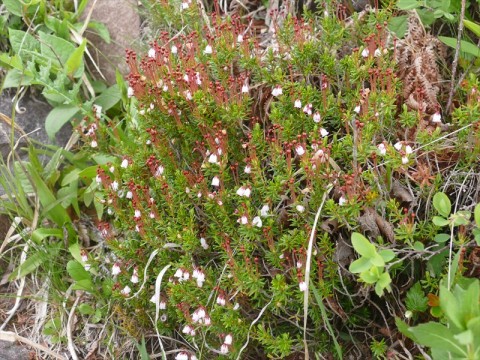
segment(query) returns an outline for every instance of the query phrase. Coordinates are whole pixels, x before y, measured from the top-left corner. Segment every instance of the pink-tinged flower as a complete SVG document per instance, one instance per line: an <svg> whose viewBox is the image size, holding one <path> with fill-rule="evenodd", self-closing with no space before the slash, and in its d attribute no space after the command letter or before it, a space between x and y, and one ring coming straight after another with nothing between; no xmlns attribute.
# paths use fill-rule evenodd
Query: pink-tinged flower
<svg viewBox="0 0 480 360"><path fill-rule="evenodd" d="M114 165L113 167L112 165L109 169L110 172L113 173L114 173L115 169Z"/></svg>
<svg viewBox="0 0 480 360"><path fill-rule="evenodd" d="M164 172L164 167L161 165L159 165L156 170L155 173L155 177L157 177L157 178L162 176Z"/></svg>
<svg viewBox="0 0 480 360"><path fill-rule="evenodd" d="M296 99L298 100L295 100L294 105L295 108L299 108L299 110L302 106L301 100L300 99Z"/></svg>
<svg viewBox="0 0 480 360"><path fill-rule="evenodd" d="M244 84L242 87L241 92L244 93L249 93L249 88L247 84Z"/></svg>
<svg viewBox="0 0 480 360"><path fill-rule="evenodd" d="M300 205L296 205L296 210L301 213L303 213L305 211L305 207L304 206L299 204Z"/></svg>
<svg viewBox="0 0 480 360"><path fill-rule="evenodd" d="M208 315L204 317L203 322L204 325L209 326L211 325L211 319Z"/></svg>
<svg viewBox="0 0 480 360"><path fill-rule="evenodd" d="M174 276L175 277L178 279L179 279L183 278L183 270L180 268L178 268L175 273Z"/></svg>
<svg viewBox="0 0 480 360"><path fill-rule="evenodd" d="M218 158L216 154L212 153L209 157L208 162L214 164L218 164Z"/></svg>
<svg viewBox="0 0 480 360"><path fill-rule="evenodd" d="M377 48L374 53L374 57L378 58L378 56L379 58L382 54L381 50Z"/></svg>
<svg viewBox="0 0 480 360"><path fill-rule="evenodd" d="M91 265L87 263L84 264L84 268L87 272L88 271L91 269Z"/></svg>
<svg viewBox="0 0 480 360"><path fill-rule="evenodd" d="M93 107L93 108L95 112L95 116L98 118L102 117L101 116L102 110L102 106L94 104Z"/></svg>
<svg viewBox="0 0 480 360"><path fill-rule="evenodd" d="M315 123L319 123L321 121L321 117L319 112L315 112L314 116L313 114L313 119Z"/></svg>
<svg viewBox="0 0 480 360"><path fill-rule="evenodd" d="M385 144L383 143L381 143L377 145L378 150L381 155L385 155L387 150Z"/></svg>
<svg viewBox="0 0 480 360"><path fill-rule="evenodd" d="M329 135L329 133L326 129L322 128L320 128L320 135L323 137L325 137Z"/></svg>
<svg viewBox="0 0 480 360"><path fill-rule="evenodd" d="M233 310L235 310L235 311L239 309L240 307L239 303L235 303L234 308L233 306Z"/></svg>
<svg viewBox="0 0 480 360"><path fill-rule="evenodd" d="M298 156L303 156L305 154L305 150L303 146L299 144L295 146L295 152L296 152Z"/></svg>
<svg viewBox="0 0 480 360"><path fill-rule="evenodd" d="M228 345L232 345L233 339L233 338L231 334L227 334L225 337L224 342L224 344Z"/></svg>
<svg viewBox="0 0 480 360"><path fill-rule="evenodd" d="M158 298L155 293L150 299L150 303L151 302L155 304L157 303L158 299Z"/></svg>
<svg viewBox="0 0 480 360"><path fill-rule="evenodd" d="M303 263L301 261L297 261L296 265L297 269L301 269L303 267Z"/></svg>
<svg viewBox="0 0 480 360"><path fill-rule="evenodd" d="M306 292L307 286L307 285L305 281L301 281L299 284L299 287L300 291L304 292L305 290Z"/></svg>
<svg viewBox="0 0 480 360"><path fill-rule="evenodd" d="M431 119L433 123L440 123L442 122L442 118L440 113L438 112L436 112L432 117Z"/></svg>
<svg viewBox="0 0 480 360"><path fill-rule="evenodd" d="M408 155L413 153L413 150L411 146L409 145L408 144L405 148L405 153Z"/></svg>
<svg viewBox="0 0 480 360"><path fill-rule="evenodd" d="M339 199L339 205L342 206L346 204L347 202L346 198L342 195Z"/></svg>
<svg viewBox="0 0 480 360"><path fill-rule="evenodd" d="M402 142L397 142L394 146L394 148L398 151L400 151L402 147Z"/></svg>
<svg viewBox="0 0 480 360"><path fill-rule="evenodd" d="M205 238L203 237L201 237L200 240L201 245L204 250L205 248L205 250L209 248L209 246Z"/></svg>
<svg viewBox="0 0 480 360"><path fill-rule="evenodd" d="M191 100L193 99L192 93L188 90L187 89L184 93L186 99L190 101Z"/></svg>
<svg viewBox="0 0 480 360"><path fill-rule="evenodd" d="M251 193L251 189L247 187L243 186L241 186L236 192L237 195L239 196L246 197L250 197Z"/></svg>
<svg viewBox="0 0 480 360"><path fill-rule="evenodd" d="M128 159L124 158L122 161L121 166L121 168L127 168L129 164Z"/></svg>
<svg viewBox="0 0 480 360"><path fill-rule="evenodd" d="M368 48L364 48L361 54L363 58L364 57L365 58L369 56L370 53Z"/></svg>
<svg viewBox="0 0 480 360"><path fill-rule="evenodd" d="M252 221L252 225L257 227L261 228L263 224L261 218L259 216L255 216L257 217L254 217Z"/></svg>
<svg viewBox="0 0 480 360"><path fill-rule="evenodd" d="M133 193L130 191L128 191L126 195L127 200L128 199L132 199L133 197Z"/></svg>
<svg viewBox="0 0 480 360"><path fill-rule="evenodd" d="M173 54L177 54L178 50L178 48L174 45L172 45L171 49L171 53Z"/></svg>
<svg viewBox="0 0 480 360"><path fill-rule="evenodd" d="M112 182L110 186L113 191L117 191L119 187L119 185L117 181L116 180Z"/></svg>
<svg viewBox="0 0 480 360"><path fill-rule="evenodd" d="M189 356L188 353L184 352L180 352L176 355L175 360L189 360Z"/></svg>
<svg viewBox="0 0 480 360"><path fill-rule="evenodd" d="M81 258L82 262L87 262L88 260L88 255L86 251L84 250L82 250L81 254Z"/></svg>
<svg viewBox="0 0 480 360"><path fill-rule="evenodd" d="M182 330L182 333L187 334L192 334L190 333L194 330L192 326L191 328L191 326L187 324L187 326L186 324Z"/></svg>
<svg viewBox="0 0 480 360"><path fill-rule="evenodd" d="M196 83L197 85L201 85L202 83L201 79L200 74L199 72L196 72Z"/></svg>
<svg viewBox="0 0 480 360"><path fill-rule="evenodd" d="M166 301L161 299L159 303L159 309L161 310L165 310L166 308Z"/></svg>
<svg viewBox="0 0 480 360"><path fill-rule="evenodd" d="M205 273L200 269L196 269L193 271L192 278L196 279L198 288L199 287L202 287L204 282L205 282Z"/></svg>
<svg viewBox="0 0 480 360"><path fill-rule="evenodd" d="M306 107L303 108L303 112L308 115L312 115L312 111L313 105L310 103L304 106Z"/></svg>
<svg viewBox="0 0 480 360"><path fill-rule="evenodd" d="M181 6L181 10L185 10L189 8L189 3L187 2L182 2Z"/></svg>
<svg viewBox="0 0 480 360"><path fill-rule="evenodd" d="M130 280L134 284L139 282L138 271L138 269L136 268L134 268L132 276Z"/></svg>
<svg viewBox="0 0 480 360"><path fill-rule="evenodd" d="M249 224L248 223L248 217L245 215L244 215L239 219L236 221L243 225Z"/></svg>
<svg viewBox="0 0 480 360"><path fill-rule="evenodd" d="M226 304L226 300L224 296L225 295L218 295L216 301L217 304L221 306L225 306Z"/></svg>
<svg viewBox="0 0 480 360"><path fill-rule="evenodd" d="M250 174L251 172L251 165L249 164L247 164L244 169L244 171L246 174Z"/></svg>
<svg viewBox="0 0 480 360"><path fill-rule="evenodd" d="M360 105L358 105L354 108L354 112L358 114L359 114L361 109Z"/></svg>
<svg viewBox="0 0 480 360"><path fill-rule="evenodd" d="M156 56L156 52L154 48L150 48L148 52L148 57L151 58L155 58Z"/></svg>
<svg viewBox="0 0 480 360"><path fill-rule="evenodd" d="M402 160L402 164L406 164L410 161L409 160L407 156L404 156L400 159Z"/></svg>
<svg viewBox="0 0 480 360"><path fill-rule="evenodd" d="M207 45L205 48L204 53L207 54L211 54L213 53L213 49L212 49L211 45Z"/></svg>
<svg viewBox="0 0 480 360"><path fill-rule="evenodd" d="M128 296L130 294L131 290L129 286L128 285L126 286L121 290L121 294L124 296Z"/></svg>
<svg viewBox="0 0 480 360"><path fill-rule="evenodd" d="M229 350L229 346L225 344L222 344L221 348L220 349L221 354L228 354Z"/></svg>
<svg viewBox="0 0 480 360"><path fill-rule="evenodd" d="M277 97L283 94L283 92L282 88L278 85L276 87L272 89L272 96Z"/></svg>
<svg viewBox="0 0 480 360"><path fill-rule="evenodd" d="M218 176L215 176L212 180L211 185L215 187L219 187L220 185L220 178L219 180Z"/></svg>
<svg viewBox="0 0 480 360"><path fill-rule="evenodd" d="M134 212L134 218L137 219L141 218L141 214L140 210L136 209Z"/></svg>
<svg viewBox="0 0 480 360"><path fill-rule="evenodd" d="M155 214L152 210L149 214L149 218L152 219L154 219L155 218Z"/></svg>
<svg viewBox="0 0 480 360"><path fill-rule="evenodd" d="M269 216L268 215L269 210L269 206L268 204L264 204L260 211L260 216L265 217Z"/></svg>
<svg viewBox="0 0 480 360"><path fill-rule="evenodd" d="M121 269L118 263L114 263L114 264L111 271L113 276L115 276L121 273Z"/></svg>
<svg viewBox="0 0 480 360"><path fill-rule="evenodd" d="M134 90L133 88L129 86L127 90L127 94L128 98L130 98L134 96Z"/></svg>
<svg viewBox="0 0 480 360"><path fill-rule="evenodd" d="M206 314L206 313L203 307L199 307L192 315L192 319L194 323L200 322L201 321L205 318Z"/></svg>
<svg viewBox="0 0 480 360"><path fill-rule="evenodd" d="M242 34L238 34L237 38L237 42L240 43L242 43L244 40L244 38Z"/></svg>
<svg viewBox="0 0 480 360"><path fill-rule="evenodd" d="M92 141L90 145L92 148L96 148L98 145L98 144L96 140L92 140Z"/></svg>
<svg viewBox="0 0 480 360"><path fill-rule="evenodd" d="M101 175L97 175L95 179L97 184L100 184L102 181L101 177L99 176Z"/></svg>

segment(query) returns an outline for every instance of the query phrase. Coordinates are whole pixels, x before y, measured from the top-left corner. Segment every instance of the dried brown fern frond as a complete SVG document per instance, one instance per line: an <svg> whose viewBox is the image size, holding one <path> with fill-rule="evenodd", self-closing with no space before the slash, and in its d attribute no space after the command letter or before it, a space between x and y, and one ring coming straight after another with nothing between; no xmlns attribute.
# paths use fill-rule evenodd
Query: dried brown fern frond
<svg viewBox="0 0 480 360"><path fill-rule="evenodd" d="M398 70L397 74L403 83L402 97L404 102L410 109L420 111L423 113L431 115L439 111L441 106L438 98L442 88L442 79L437 62L443 56L445 51L444 46L438 39L426 32L417 16L412 14L409 18L407 34L404 39L398 41L396 47L396 60L398 64Z"/></svg>

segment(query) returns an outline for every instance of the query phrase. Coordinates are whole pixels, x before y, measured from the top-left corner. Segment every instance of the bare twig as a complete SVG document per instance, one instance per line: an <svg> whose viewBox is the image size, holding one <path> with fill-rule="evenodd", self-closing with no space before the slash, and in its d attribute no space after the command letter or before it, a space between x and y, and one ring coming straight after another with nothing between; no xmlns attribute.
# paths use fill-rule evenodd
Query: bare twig
<svg viewBox="0 0 480 360"><path fill-rule="evenodd" d="M463 32L466 3L466 0L461 0L461 9L459 23L458 31L457 40L454 59L452 65L452 72L450 89L449 96L446 109L446 113L450 115L453 98L455 91L455 86L456 82L455 81L458 63L459 59L461 40Z"/></svg>

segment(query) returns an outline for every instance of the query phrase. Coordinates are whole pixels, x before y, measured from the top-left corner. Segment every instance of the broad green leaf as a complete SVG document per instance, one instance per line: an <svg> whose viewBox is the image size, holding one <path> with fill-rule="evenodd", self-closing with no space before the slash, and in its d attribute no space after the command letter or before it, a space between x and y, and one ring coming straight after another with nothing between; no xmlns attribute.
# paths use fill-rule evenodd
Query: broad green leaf
<svg viewBox="0 0 480 360"><path fill-rule="evenodd" d="M476 225L480 228L480 204L477 204L474 211L474 217Z"/></svg>
<svg viewBox="0 0 480 360"><path fill-rule="evenodd" d="M84 290L88 292L92 293L95 291L92 281L89 279L83 279L85 280L80 280L75 282L75 283L72 287L73 290Z"/></svg>
<svg viewBox="0 0 480 360"><path fill-rule="evenodd" d="M468 41L462 40L461 41L460 47L461 53L473 55L475 57L480 57L480 48L474 44ZM439 36L439 39L445 44L455 49L457 44L457 40L458 39L449 37Z"/></svg>
<svg viewBox="0 0 480 360"><path fill-rule="evenodd" d="M376 285L375 286L375 291L378 296L382 297L385 289L390 292L391 292L390 283L391 285L391 280L390 276L388 272L384 272L379 278Z"/></svg>
<svg viewBox="0 0 480 360"><path fill-rule="evenodd" d="M75 51L75 47L72 43L54 35L47 34L40 31L38 32L41 45L41 54L50 60L54 64L60 68L63 68L73 52Z"/></svg>
<svg viewBox="0 0 480 360"><path fill-rule="evenodd" d="M469 20L466 20L465 18L464 23L465 27L466 27L471 31L478 37L480 37L480 25Z"/></svg>
<svg viewBox="0 0 480 360"><path fill-rule="evenodd" d="M417 251L423 251L425 248L424 244L418 241L415 241L414 245L413 243L413 249Z"/></svg>
<svg viewBox="0 0 480 360"><path fill-rule="evenodd" d="M67 60L65 64L66 71L69 76L75 75L76 78L81 77L83 73L83 57L85 50L87 41L84 38L81 45L75 49Z"/></svg>
<svg viewBox="0 0 480 360"><path fill-rule="evenodd" d="M4 4L8 12L14 15L21 17L23 16L23 5L21 1L19 0L3 0L3 4Z"/></svg>
<svg viewBox="0 0 480 360"><path fill-rule="evenodd" d="M439 323L430 322L428 323L419 325L409 329L414 335L419 344L445 351L449 351L456 355L462 355L466 357L467 353L465 347L460 345L455 339L452 332L445 326Z"/></svg>
<svg viewBox="0 0 480 360"><path fill-rule="evenodd" d="M416 0L399 0L397 3L397 7L402 10L410 10L415 9L421 6L422 4L422 3Z"/></svg>
<svg viewBox="0 0 480 360"><path fill-rule="evenodd" d="M361 234L353 231L352 236L352 244L356 252L363 256L367 257L368 258L372 258L377 254L375 246L367 239Z"/></svg>
<svg viewBox="0 0 480 360"><path fill-rule="evenodd" d="M92 166L91 166L84 169L79 172L78 176L83 179L92 179L96 177L98 166L96 165ZM63 186L63 183L62 184Z"/></svg>
<svg viewBox="0 0 480 360"><path fill-rule="evenodd" d="M385 250L381 250L380 249L379 254L383 259L385 263L386 263L390 261L395 257L395 253L391 250L387 250L389 249Z"/></svg>
<svg viewBox="0 0 480 360"><path fill-rule="evenodd" d="M74 168L74 169L64 176L63 180L62 178L61 186L65 186L68 185L73 182L78 180L79 178L79 174L83 171L77 168Z"/></svg>
<svg viewBox="0 0 480 360"><path fill-rule="evenodd" d="M58 239L63 239L63 231L57 228L37 228L36 230L32 232L31 239L38 244L45 238L48 237L55 237Z"/></svg>
<svg viewBox="0 0 480 360"><path fill-rule="evenodd" d="M360 279L364 281L365 283L369 284L373 284L377 282L379 278L379 273L377 267L371 267L369 271L365 271L360 274Z"/></svg>
<svg viewBox="0 0 480 360"><path fill-rule="evenodd" d="M9 39L12 49L16 55L24 56L23 51L37 52L40 48L40 43L31 35L23 31L19 30L9 29Z"/></svg>
<svg viewBox="0 0 480 360"><path fill-rule="evenodd" d="M79 312L83 315L92 315L95 313L95 309L91 306L88 304L82 303L84 304L79 305L78 308Z"/></svg>
<svg viewBox="0 0 480 360"><path fill-rule="evenodd" d="M67 264L67 271L71 278L77 282L85 280L89 280L91 283L91 276L89 272L85 270L82 264L75 260L70 260Z"/></svg>
<svg viewBox="0 0 480 360"><path fill-rule="evenodd" d="M451 211L451 203L447 195L441 192L439 192L434 195L433 200L433 204L435 208L438 212L441 215L446 218L450 215Z"/></svg>
<svg viewBox="0 0 480 360"><path fill-rule="evenodd" d="M81 256L81 252L80 245L77 243L79 242L75 242L71 244L68 249L73 258L78 262L78 263L83 264L83 262Z"/></svg>
<svg viewBox="0 0 480 360"><path fill-rule="evenodd" d="M464 306L464 304L460 304L458 300L453 293L448 290L445 286L440 286L440 306L443 311L449 320L449 322L455 325L458 329L465 330L462 324L462 315L461 306Z"/></svg>
<svg viewBox="0 0 480 360"><path fill-rule="evenodd" d="M449 221L445 219L442 217L438 216L434 216L432 219L432 221L436 226L443 227L449 225Z"/></svg>
<svg viewBox="0 0 480 360"><path fill-rule="evenodd" d="M473 334L471 330L467 330L465 331L454 335L454 337L460 344L465 345L471 344L473 341Z"/></svg>
<svg viewBox="0 0 480 360"><path fill-rule="evenodd" d="M467 328L472 331L473 334L480 334L480 316L474 318L469 320L467 323ZM478 351L480 356L480 336L475 336L474 339L474 348Z"/></svg>
<svg viewBox="0 0 480 360"><path fill-rule="evenodd" d="M416 342L417 342L413 333L409 330L410 328L407 323L406 323L401 319L399 317L395 317L395 323L396 325L398 330L404 335Z"/></svg>
<svg viewBox="0 0 480 360"><path fill-rule="evenodd" d="M450 240L450 236L449 234L441 233L436 235L435 236L434 241L438 243L443 243Z"/></svg>
<svg viewBox="0 0 480 360"><path fill-rule="evenodd" d="M3 85L2 83L4 89L11 88L15 88L21 86L27 86L31 85L33 81L33 77L32 76L28 76L25 72L20 71L16 69L12 69L7 72L7 73L4 80Z"/></svg>
<svg viewBox="0 0 480 360"><path fill-rule="evenodd" d="M62 105L52 109L48 115L45 121L45 128L49 138L53 139L58 131L70 120L79 112L79 108L75 106L71 105Z"/></svg>
<svg viewBox="0 0 480 360"><path fill-rule="evenodd" d="M376 253L375 254L373 257L369 258L370 262L377 267L381 267L385 266L385 263L383 258L380 254Z"/></svg>
<svg viewBox="0 0 480 360"><path fill-rule="evenodd" d="M118 103L121 99L121 92L118 85L116 84L115 84L103 92L95 99L94 103L101 106L103 111L105 111L111 108Z"/></svg>
<svg viewBox="0 0 480 360"><path fill-rule="evenodd" d="M469 220L470 214L469 212L464 212L460 211L452 215L453 225L456 226L465 225L469 224Z"/></svg>
<svg viewBox="0 0 480 360"><path fill-rule="evenodd" d="M367 270L371 268L372 265L369 259L364 257L361 257L350 264L349 269L350 272L355 273L360 273Z"/></svg>
<svg viewBox="0 0 480 360"><path fill-rule="evenodd" d="M23 66L22 59L17 55L10 56L6 53L0 53L0 65L1 65L6 68L12 68L21 71L23 71L24 67Z"/></svg>

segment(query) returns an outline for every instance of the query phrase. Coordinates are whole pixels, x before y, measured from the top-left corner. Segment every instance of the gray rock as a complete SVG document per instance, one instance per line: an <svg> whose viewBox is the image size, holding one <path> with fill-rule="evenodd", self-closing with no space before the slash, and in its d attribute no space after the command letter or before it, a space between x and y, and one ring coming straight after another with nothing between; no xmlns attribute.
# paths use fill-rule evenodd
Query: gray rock
<svg viewBox="0 0 480 360"><path fill-rule="evenodd" d="M140 38L140 17L138 11L136 0L99 0L97 1L90 1L82 16L86 17L91 7L95 3L92 14L91 19L105 24L110 33L111 39L110 44L105 43L99 36L87 29L86 36L94 45L95 49L88 47L106 80L108 84L112 84L116 83L115 70L118 68L123 75L127 75L129 71L125 61L125 49L132 47L133 43Z"/></svg>
<svg viewBox="0 0 480 360"><path fill-rule="evenodd" d="M0 360L27 360L31 359L29 350L25 348L10 342L0 341Z"/></svg>

